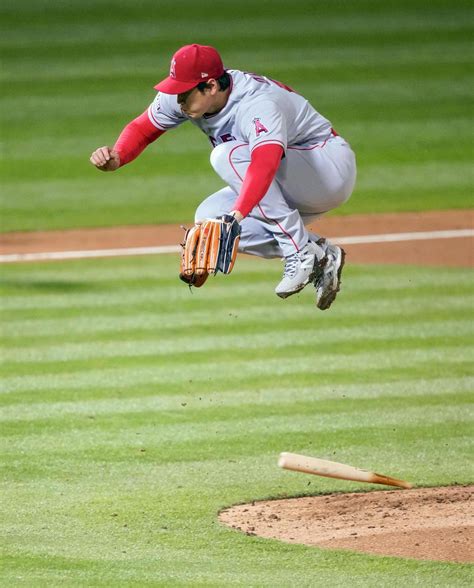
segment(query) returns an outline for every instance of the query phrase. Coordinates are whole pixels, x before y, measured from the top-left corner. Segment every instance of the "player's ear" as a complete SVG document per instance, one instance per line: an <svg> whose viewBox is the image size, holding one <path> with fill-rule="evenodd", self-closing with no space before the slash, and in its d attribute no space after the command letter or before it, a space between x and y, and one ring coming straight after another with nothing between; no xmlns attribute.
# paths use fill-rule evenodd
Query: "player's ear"
<svg viewBox="0 0 474 588"><path fill-rule="evenodd" d="M213 95L217 94L219 90L219 85L217 80L212 78L207 81L210 90L210 94Z"/></svg>

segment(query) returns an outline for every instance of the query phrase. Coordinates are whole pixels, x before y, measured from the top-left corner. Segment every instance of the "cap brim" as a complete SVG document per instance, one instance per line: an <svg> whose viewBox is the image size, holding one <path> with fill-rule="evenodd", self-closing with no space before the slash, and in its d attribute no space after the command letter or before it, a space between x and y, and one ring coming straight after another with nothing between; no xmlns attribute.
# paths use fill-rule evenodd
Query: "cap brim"
<svg viewBox="0 0 474 588"><path fill-rule="evenodd" d="M163 80L154 86L155 89L166 94L170 94L174 95L183 93L188 91L195 87L199 82L181 82L174 79L170 77Z"/></svg>

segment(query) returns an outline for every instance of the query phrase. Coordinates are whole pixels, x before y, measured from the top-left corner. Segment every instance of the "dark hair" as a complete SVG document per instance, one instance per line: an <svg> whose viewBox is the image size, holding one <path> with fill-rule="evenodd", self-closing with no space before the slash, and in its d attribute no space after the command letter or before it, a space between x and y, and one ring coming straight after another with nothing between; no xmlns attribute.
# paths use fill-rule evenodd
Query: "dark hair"
<svg viewBox="0 0 474 588"><path fill-rule="evenodd" d="M218 82L220 91L224 91L228 88L229 88L231 83L231 79L230 75L226 72L224 72L224 74L218 78L216 78L217 82ZM209 88L209 86L207 82L200 82L197 86L198 90L202 92L207 88Z"/></svg>

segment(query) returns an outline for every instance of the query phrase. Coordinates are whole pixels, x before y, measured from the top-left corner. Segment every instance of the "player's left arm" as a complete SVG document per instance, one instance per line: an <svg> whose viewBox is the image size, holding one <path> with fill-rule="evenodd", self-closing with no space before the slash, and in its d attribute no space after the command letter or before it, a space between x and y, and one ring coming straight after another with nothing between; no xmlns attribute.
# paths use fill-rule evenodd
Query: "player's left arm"
<svg viewBox="0 0 474 588"><path fill-rule="evenodd" d="M250 163L246 173L241 191L233 210L230 214L217 219L209 219L197 224L186 232L182 248L180 272L179 277L190 286L200 287L204 284L209 274L214 274L220 271L226 274L231 272L235 262L241 233L240 221L252 210L265 195L277 171L284 153L283 148L280 144L270 144L266 143L253 149Z"/></svg>
<svg viewBox="0 0 474 588"><path fill-rule="evenodd" d="M276 100L265 99L246 104L240 123L242 135L247 138L251 155L251 161L247 170L240 193L234 205L233 213L240 222L264 197L277 172L287 144L287 124L284 109Z"/></svg>
<svg viewBox="0 0 474 588"><path fill-rule="evenodd" d="M248 167L240 193L234 205L232 213L239 222L248 215L253 208L260 202L265 195L278 170L281 160L284 154L283 147L277 143L265 143L258 146L252 151L251 158L251 162Z"/></svg>

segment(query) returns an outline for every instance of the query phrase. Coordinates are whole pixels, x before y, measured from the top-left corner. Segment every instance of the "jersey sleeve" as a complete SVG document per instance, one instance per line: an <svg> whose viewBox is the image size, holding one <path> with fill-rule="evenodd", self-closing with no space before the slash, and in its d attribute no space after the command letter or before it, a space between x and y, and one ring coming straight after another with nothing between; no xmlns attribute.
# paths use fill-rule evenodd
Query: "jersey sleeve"
<svg viewBox="0 0 474 588"><path fill-rule="evenodd" d="M120 160L120 167L134 160L148 145L154 141L165 132L153 125L149 119L147 111L146 111L129 123L122 131L113 148L119 154Z"/></svg>
<svg viewBox="0 0 474 588"><path fill-rule="evenodd" d="M158 129L164 131L178 126L187 120L187 119L182 113L177 102L177 97L174 95L165 94L158 92L154 100L148 108L148 116L151 123Z"/></svg>
<svg viewBox="0 0 474 588"><path fill-rule="evenodd" d="M284 111L275 101L266 99L255 101L250 104L241 105L242 114L240 124L242 134L248 141L251 153L257 146L268 144L276 144L281 146L286 152L287 144L287 123Z"/></svg>

